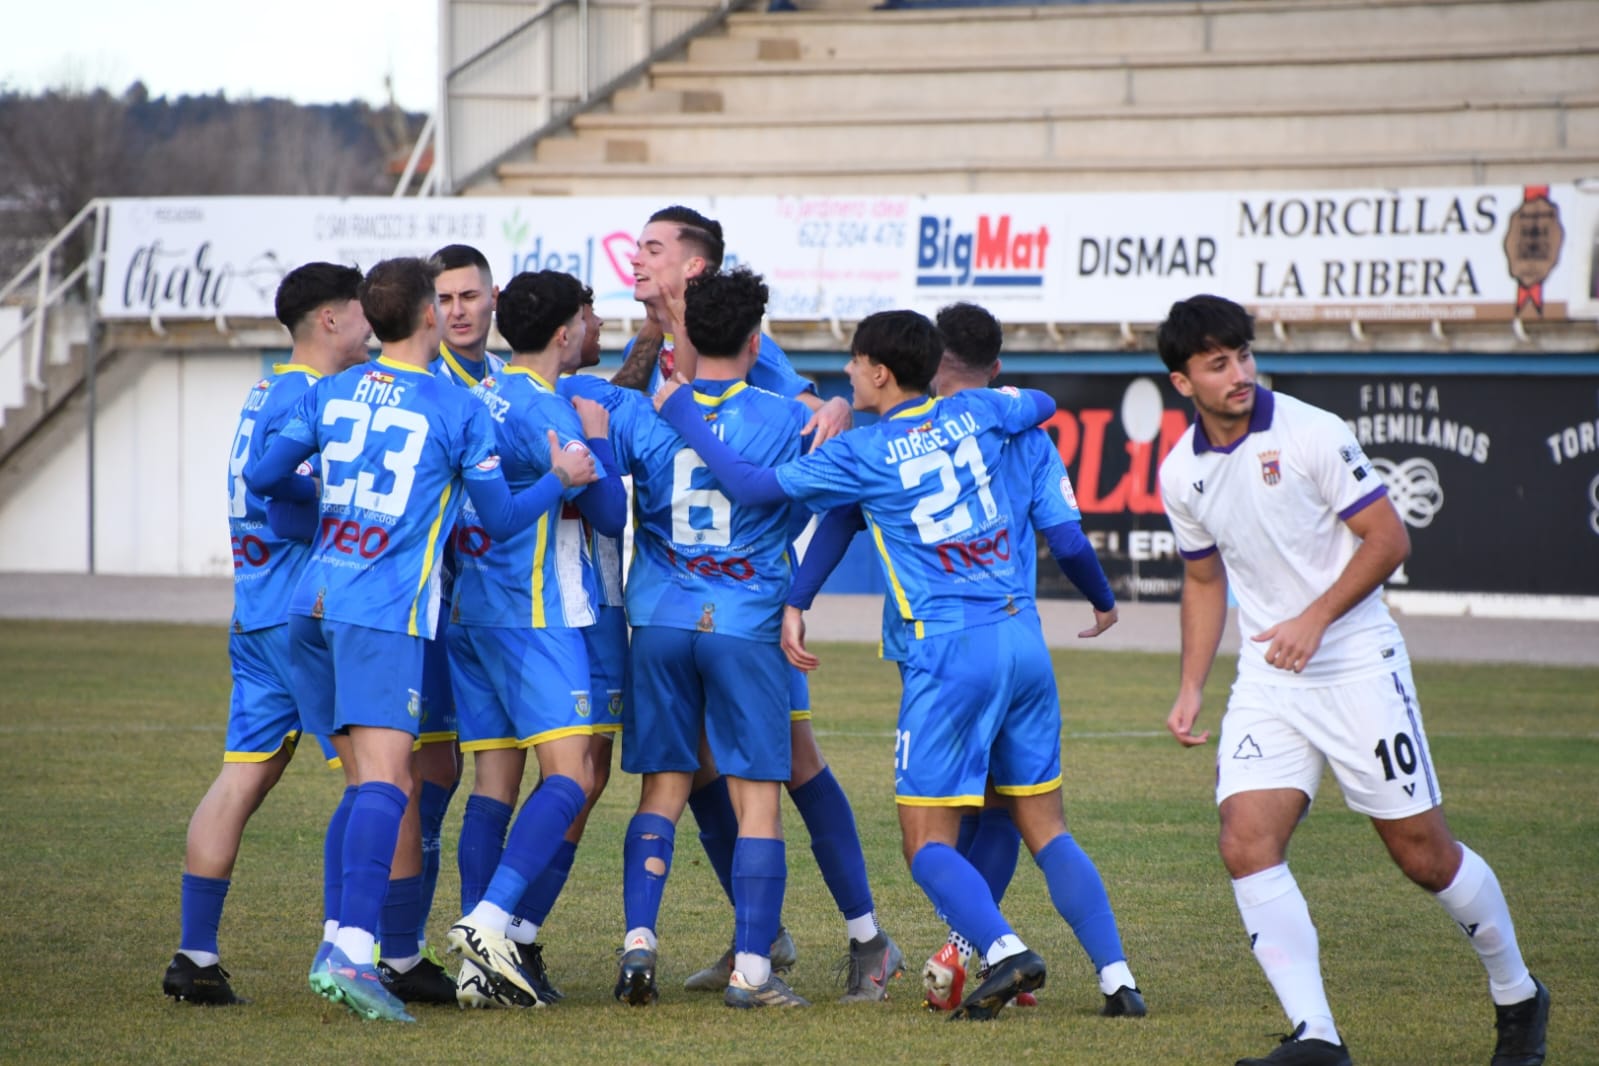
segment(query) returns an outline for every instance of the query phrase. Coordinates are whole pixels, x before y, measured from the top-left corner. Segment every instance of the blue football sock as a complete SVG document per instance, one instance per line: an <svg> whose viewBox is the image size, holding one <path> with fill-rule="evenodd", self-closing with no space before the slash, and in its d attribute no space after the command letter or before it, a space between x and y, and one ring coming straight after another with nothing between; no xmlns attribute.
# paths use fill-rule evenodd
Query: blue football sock
<svg viewBox="0 0 1599 1066"><path fill-rule="evenodd" d="M623 881L625 922L625 929L655 928L665 884L670 871L675 843L675 826L670 820L658 814L638 813L631 819L625 836ZM646 866L652 859L661 861L662 869L657 873Z"/></svg>
<svg viewBox="0 0 1599 1066"><path fill-rule="evenodd" d="M995 903L981 874L951 846L935 842L924 845L914 856L911 866L912 877L928 897L943 920L983 951L996 940L1013 932Z"/></svg>
<svg viewBox="0 0 1599 1066"><path fill-rule="evenodd" d="M737 819L731 802L726 776L721 776L689 795L688 804L699 828L699 838L712 867L730 902L734 900L732 877L734 852L738 835Z"/></svg>
<svg viewBox="0 0 1599 1066"><path fill-rule="evenodd" d="M462 900L462 914L469 913L481 899L500 861L507 831L513 812L511 806L487 796L474 794L467 799L458 845L458 861Z"/></svg>
<svg viewBox="0 0 1599 1066"><path fill-rule="evenodd" d="M382 958L387 959L406 959L416 955L420 950L417 934L418 922L417 916L423 905L424 895L424 876L420 875L390 880L383 906L379 932Z"/></svg>
<svg viewBox="0 0 1599 1066"><path fill-rule="evenodd" d="M432 909L441 863L442 825L457 785L446 787L424 780L422 784L419 810L421 829L422 863L422 895L419 924L416 932L419 941L426 940L426 924Z"/></svg>
<svg viewBox="0 0 1599 1066"><path fill-rule="evenodd" d="M1112 963L1124 960L1125 956L1113 911L1101 877L1093 862L1069 833L1061 833L1037 853L1035 860L1043 872L1054 907L1068 923L1097 971Z"/></svg>
<svg viewBox="0 0 1599 1066"><path fill-rule="evenodd" d="M1017 866L1021 836L1008 809L1002 808L983 809L978 819L978 827L969 847L962 853L986 880L996 905L1002 901Z"/></svg>
<svg viewBox="0 0 1599 1066"><path fill-rule="evenodd" d="M323 862L323 921L338 921L342 892L344 840L349 818L358 790L356 785L347 785L339 802L331 815L325 835Z"/></svg>
<svg viewBox="0 0 1599 1066"><path fill-rule="evenodd" d="M980 817L978 813L970 812L961 815L959 828L955 847L964 857L968 854L974 838L978 830Z"/></svg>
<svg viewBox="0 0 1599 1066"><path fill-rule="evenodd" d="M218 954L218 931L226 897L231 883L229 879L213 879L185 873L182 877L181 890L181 918L180 949Z"/></svg>
<svg viewBox="0 0 1599 1066"><path fill-rule="evenodd" d="M733 861L734 906L735 914L735 951L768 957L779 928L787 874L785 847L783 839L740 837L736 842Z"/></svg>
<svg viewBox="0 0 1599 1066"><path fill-rule="evenodd" d="M360 930L374 934L378 932L400 825L407 803L407 795L391 783L376 781L360 784L352 808L345 836L343 859L343 888L338 919L341 929Z"/></svg>
<svg viewBox="0 0 1599 1066"><path fill-rule="evenodd" d="M874 908L864 857L852 809L848 799L829 767L824 767L820 773L790 794L810 834L812 851L824 880L845 920L869 915Z"/></svg>
<svg viewBox="0 0 1599 1066"><path fill-rule="evenodd" d="M511 828L500 863L483 895L483 900L511 914L531 883L546 869L564 841L564 836L587 801L582 787L572 778L561 775L550 775L526 801Z"/></svg>
<svg viewBox="0 0 1599 1066"><path fill-rule="evenodd" d="M571 872L577 845L571 841L563 840L555 855L543 871L529 886L513 912L516 917L538 926L543 925L565 885Z"/></svg>

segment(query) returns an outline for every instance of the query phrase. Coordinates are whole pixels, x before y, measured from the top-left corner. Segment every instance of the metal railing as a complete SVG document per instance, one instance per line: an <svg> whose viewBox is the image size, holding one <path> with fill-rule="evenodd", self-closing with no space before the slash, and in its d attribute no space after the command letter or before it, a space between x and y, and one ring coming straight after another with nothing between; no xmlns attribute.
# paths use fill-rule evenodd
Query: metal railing
<svg viewBox="0 0 1599 1066"><path fill-rule="evenodd" d="M650 65L684 48L690 39L716 26L749 0L554 0L504 29L477 27L485 39L457 63L454 58L457 34L453 16L474 5L446 0L440 46L447 72L442 78L437 122L418 141L413 160L433 148L433 162L421 191L451 195L493 174L499 164L530 149L539 141L643 74ZM406 193L414 166L409 166L394 195Z"/></svg>
<svg viewBox="0 0 1599 1066"><path fill-rule="evenodd" d="M58 233L51 237L18 273L0 289L0 305L21 304L24 308L19 323L8 333L0 333L0 366L14 348L20 347L22 380L25 389L40 390L45 388L43 370L49 336L48 329L50 312L57 307L86 279L86 303L92 306L98 291L98 272L104 254L106 201L95 199L86 204ZM83 232L89 226L89 247L82 261L67 269L57 278L59 253ZM32 295L17 298L31 283Z"/></svg>

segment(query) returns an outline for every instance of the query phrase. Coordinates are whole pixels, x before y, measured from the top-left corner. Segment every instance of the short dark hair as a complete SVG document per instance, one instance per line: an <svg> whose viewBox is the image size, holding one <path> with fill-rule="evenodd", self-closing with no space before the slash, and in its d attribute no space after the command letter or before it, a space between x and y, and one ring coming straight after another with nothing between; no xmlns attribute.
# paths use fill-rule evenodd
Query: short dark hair
<svg viewBox="0 0 1599 1066"><path fill-rule="evenodd" d="M359 296L367 321L380 342L388 343L406 340L416 332L426 307L438 300L434 286L438 271L432 261L411 257L401 257L381 261L370 270L360 285Z"/></svg>
<svg viewBox="0 0 1599 1066"><path fill-rule="evenodd" d="M322 305L334 302L346 302L357 298L362 275L358 268L317 261L305 264L290 271L281 281L276 292L274 308L276 317L294 337L309 314Z"/></svg>
<svg viewBox="0 0 1599 1066"><path fill-rule="evenodd" d="M998 358L1003 341L1002 328L996 318L985 308L968 302L961 302L946 306L937 313L936 324L943 339L945 351L954 355L961 364L975 370L983 370L993 366Z"/></svg>
<svg viewBox="0 0 1599 1066"><path fill-rule="evenodd" d="M1238 349L1248 346L1254 339L1253 317L1239 304L1218 296L1202 294L1174 303L1157 331L1156 338L1158 353L1169 371L1186 372L1188 361L1194 355L1217 349Z"/></svg>
<svg viewBox="0 0 1599 1066"><path fill-rule="evenodd" d="M718 271L723 261L725 249L721 224L693 209L680 205L673 205L657 211L649 217L648 222L665 222L678 224L678 238L692 247L706 261L708 273Z"/></svg>
<svg viewBox="0 0 1599 1066"><path fill-rule="evenodd" d="M544 350L561 326L572 320L593 297L592 291L572 275L563 271L543 270L517 274L501 291L496 307L495 318L500 333L515 353L534 353Z"/></svg>
<svg viewBox="0 0 1599 1066"><path fill-rule="evenodd" d="M450 244L439 249L429 258L436 266L439 273L466 267L475 267L492 279L492 273L488 260L480 250L472 246L463 244Z"/></svg>
<svg viewBox="0 0 1599 1066"><path fill-rule="evenodd" d="M944 344L938 329L926 316L912 310L895 310L873 313L859 323L851 343L851 355L865 355L871 362L888 367L901 389L914 392L925 392L929 387L941 360Z"/></svg>
<svg viewBox="0 0 1599 1066"><path fill-rule="evenodd" d="M738 355L751 336L759 330L770 293L762 277L745 266L730 271L705 274L690 280L685 292L685 326L690 340L699 354L709 357L732 357Z"/></svg>

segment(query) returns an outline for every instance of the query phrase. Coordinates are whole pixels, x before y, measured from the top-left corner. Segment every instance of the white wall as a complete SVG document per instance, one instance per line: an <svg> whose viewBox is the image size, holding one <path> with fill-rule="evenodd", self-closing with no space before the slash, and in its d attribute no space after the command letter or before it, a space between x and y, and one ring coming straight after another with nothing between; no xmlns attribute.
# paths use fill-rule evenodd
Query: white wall
<svg viewBox="0 0 1599 1066"><path fill-rule="evenodd" d="M255 350L162 354L138 371L126 388L104 388L96 427L96 568L101 573L182 576L227 576L233 572L227 520L227 465L229 450L244 399L264 370L262 352ZM70 412L56 416L63 425L54 428L59 444L32 460L36 466L10 498L0 504L0 571L87 571L87 449L83 415Z"/></svg>

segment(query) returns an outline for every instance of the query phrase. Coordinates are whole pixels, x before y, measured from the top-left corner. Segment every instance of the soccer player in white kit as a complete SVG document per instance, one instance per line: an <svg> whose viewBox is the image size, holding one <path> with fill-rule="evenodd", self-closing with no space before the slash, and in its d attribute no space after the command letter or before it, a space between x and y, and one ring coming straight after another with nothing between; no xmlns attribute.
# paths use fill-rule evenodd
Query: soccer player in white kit
<svg viewBox="0 0 1599 1066"><path fill-rule="evenodd" d="M1173 305L1156 338L1174 388L1194 401L1197 419L1161 464L1162 498L1184 561L1181 680L1166 726L1185 748L1208 742L1209 730L1195 734L1205 682L1224 628L1229 586L1239 605L1240 663L1217 742L1220 849L1254 953L1295 1029L1270 1055L1240 1059L1237 1066L1336 1066L1351 1063L1323 990L1316 930L1286 861L1287 845L1329 763L1350 808L1368 816L1400 870L1432 895L1468 937L1487 971L1498 1033L1492 1066L1536 1066L1544 1061L1549 993L1526 969L1499 881L1485 861L1453 836L1446 822L1403 639L1380 595L1382 582L1409 556L1409 536L1368 459L1341 417L1256 385L1251 315L1232 301L1203 294Z"/></svg>

